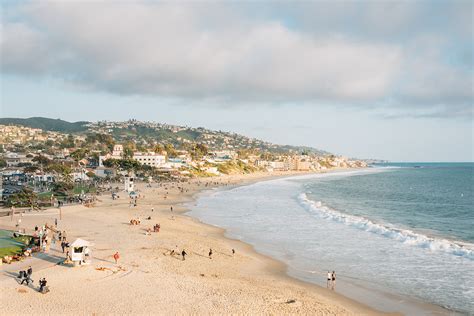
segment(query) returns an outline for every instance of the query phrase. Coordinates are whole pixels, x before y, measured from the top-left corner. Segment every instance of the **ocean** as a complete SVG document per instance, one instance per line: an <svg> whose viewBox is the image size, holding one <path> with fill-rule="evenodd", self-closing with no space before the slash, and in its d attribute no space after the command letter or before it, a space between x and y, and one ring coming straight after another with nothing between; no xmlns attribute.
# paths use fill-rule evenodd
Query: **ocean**
<svg viewBox="0 0 474 316"><path fill-rule="evenodd" d="M474 312L474 163L452 163L446 164L418 163L413 164L390 164L378 165L370 169L319 174L277 179L229 189L219 189L203 193L194 205L190 205L190 215L206 223L225 228L229 237L244 241L254 246L257 251L284 262L288 265L288 274L302 280L325 286L326 271L336 271L338 278L336 291L385 311L400 311L410 314L423 314L422 302L427 302L454 311L470 314Z"/></svg>

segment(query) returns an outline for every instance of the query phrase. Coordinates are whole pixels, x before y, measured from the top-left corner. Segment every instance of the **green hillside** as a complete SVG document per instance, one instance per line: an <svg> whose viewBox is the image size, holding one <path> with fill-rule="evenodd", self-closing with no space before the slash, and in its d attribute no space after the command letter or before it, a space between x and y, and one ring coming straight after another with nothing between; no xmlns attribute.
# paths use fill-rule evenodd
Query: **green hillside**
<svg viewBox="0 0 474 316"><path fill-rule="evenodd" d="M87 127L85 126L88 122L83 121L79 122L75 122L71 123L60 119L53 119L41 117L24 118L0 118L0 124L5 125L19 125L28 127L33 128L39 128L48 131L53 131L66 133L70 133L86 131Z"/></svg>

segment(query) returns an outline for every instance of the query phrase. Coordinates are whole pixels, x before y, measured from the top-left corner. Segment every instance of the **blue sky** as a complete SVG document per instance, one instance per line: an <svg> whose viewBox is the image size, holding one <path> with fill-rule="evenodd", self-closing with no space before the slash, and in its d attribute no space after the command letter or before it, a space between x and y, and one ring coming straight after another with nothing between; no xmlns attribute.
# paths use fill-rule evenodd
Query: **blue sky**
<svg viewBox="0 0 474 316"><path fill-rule="evenodd" d="M241 2L213 2L175 3L144 1L17 2L7 1L2 5L0 46L1 50L1 117L43 116L71 120L122 120L133 118L232 131L282 144L308 145L352 157L389 159L399 161L473 161L473 80L472 3L467 1L354 2L281 2L277 4Z"/></svg>

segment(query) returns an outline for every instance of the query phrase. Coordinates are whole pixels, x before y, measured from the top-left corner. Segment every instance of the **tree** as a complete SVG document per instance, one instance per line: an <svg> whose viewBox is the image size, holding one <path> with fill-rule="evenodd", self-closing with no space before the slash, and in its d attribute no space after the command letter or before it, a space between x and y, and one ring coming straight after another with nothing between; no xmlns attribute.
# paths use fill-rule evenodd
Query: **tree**
<svg viewBox="0 0 474 316"><path fill-rule="evenodd" d="M32 159L33 162L37 162L39 164L43 166L48 166L51 162L52 161L48 158L44 156L40 155L38 155Z"/></svg>
<svg viewBox="0 0 474 316"><path fill-rule="evenodd" d="M89 151L90 150L81 148L71 153L70 156L77 162L85 158L89 153Z"/></svg>
<svg viewBox="0 0 474 316"><path fill-rule="evenodd" d="M60 144L60 148L70 148L75 147L74 136L71 134L69 134Z"/></svg>
<svg viewBox="0 0 474 316"><path fill-rule="evenodd" d="M8 199L7 202L7 206L26 207L31 207L33 208L37 203L37 196L34 192L34 191L26 187L23 187L23 188L20 192L12 194Z"/></svg>
<svg viewBox="0 0 474 316"><path fill-rule="evenodd" d="M119 160L117 159L110 158L103 161L103 165L108 168L117 168L119 165Z"/></svg>
<svg viewBox="0 0 474 316"><path fill-rule="evenodd" d="M176 157L177 155L177 153L173 145L171 144L165 144L164 148L167 153L168 157Z"/></svg>
<svg viewBox="0 0 474 316"><path fill-rule="evenodd" d="M33 166L28 166L24 168L24 172L27 173L33 173L37 171L39 169L38 166L37 166L31 165Z"/></svg>
<svg viewBox="0 0 474 316"><path fill-rule="evenodd" d="M161 153L165 150L164 146L160 144L156 144L153 149L155 153Z"/></svg>

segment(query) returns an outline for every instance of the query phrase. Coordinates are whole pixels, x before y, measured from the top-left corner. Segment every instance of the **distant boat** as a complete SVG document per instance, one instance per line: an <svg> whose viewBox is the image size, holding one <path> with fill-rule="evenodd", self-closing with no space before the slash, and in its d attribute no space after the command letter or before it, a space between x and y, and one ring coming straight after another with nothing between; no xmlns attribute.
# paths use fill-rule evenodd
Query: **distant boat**
<svg viewBox="0 0 474 316"><path fill-rule="evenodd" d="M416 166L413 167L415 168L422 168L422 166L420 166L416 165Z"/></svg>

